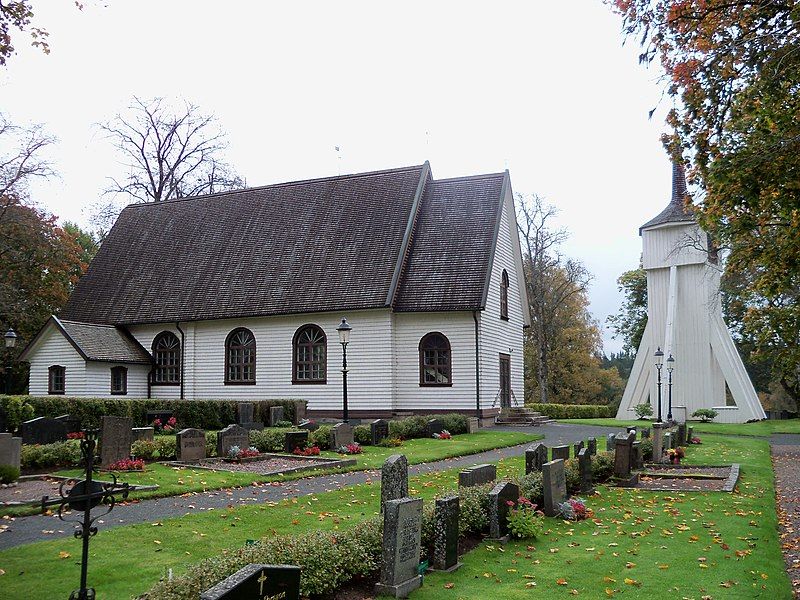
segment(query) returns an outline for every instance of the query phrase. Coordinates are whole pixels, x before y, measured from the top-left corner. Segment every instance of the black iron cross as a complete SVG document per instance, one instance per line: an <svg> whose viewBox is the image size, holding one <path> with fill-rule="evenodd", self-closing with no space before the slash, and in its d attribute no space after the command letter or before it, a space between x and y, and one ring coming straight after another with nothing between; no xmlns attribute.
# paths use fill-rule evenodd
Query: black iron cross
<svg viewBox="0 0 800 600"><path fill-rule="evenodd" d="M94 521L112 510L116 502L115 494L121 493L121 499L126 499L129 492L129 483L118 484L116 475L111 474L112 482L103 482L93 481L95 448L97 444L98 430L83 430L84 436L80 443L81 453L85 466L85 480L63 480L59 487L59 498L50 500L47 495L43 497L41 506L43 511L49 506L58 505L58 517L65 522L76 522L74 536L82 540L81 581L80 588L72 592L69 600L95 600L95 590L87 587L89 539L97 533L97 527L93 526ZM65 511L68 507L68 511L83 512L82 519L65 519ZM91 510L101 504L107 509L103 512L92 516ZM74 484L66 494L64 488L69 482Z"/></svg>

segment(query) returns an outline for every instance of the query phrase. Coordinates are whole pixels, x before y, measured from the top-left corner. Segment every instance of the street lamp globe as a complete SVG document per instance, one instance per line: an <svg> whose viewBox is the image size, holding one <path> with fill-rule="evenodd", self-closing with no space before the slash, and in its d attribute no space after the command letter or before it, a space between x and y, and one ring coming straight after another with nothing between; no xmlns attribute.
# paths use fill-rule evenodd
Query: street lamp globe
<svg viewBox="0 0 800 600"><path fill-rule="evenodd" d="M655 363L657 367L661 367L663 360L664 354L660 347L658 347L654 355L655 359Z"/></svg>
<svg viewBox="0 0 800 600"><path fill-rule="evenodd" d="M17 339L17 334L11 327L4 335L5 346L7 349L11 349L15 347Z"/></svg>
<svg viewBox="0 0 800 600"><path fill-rule="evenodd" d="M667 370L671 373L675 367L675 359L672 354L670 354L666 361L667 363Z"/></svg>
<svg viewBox="0 0 800 600"><path fill-rule="evenodd" d="M348 324L347 319L343 317L339 326L336 328L339 334L340 343L343 345L347 345L349 341L350 334L352 327Z"/></svg>

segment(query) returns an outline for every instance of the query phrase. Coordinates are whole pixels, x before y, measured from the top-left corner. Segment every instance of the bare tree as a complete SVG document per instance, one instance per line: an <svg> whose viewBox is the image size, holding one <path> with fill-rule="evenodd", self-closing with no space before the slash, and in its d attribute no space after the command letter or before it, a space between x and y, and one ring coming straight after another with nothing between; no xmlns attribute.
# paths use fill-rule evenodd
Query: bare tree
<svg viewBox="0 0 800 600"><path fill-rule="evenodd" d="M105 193L106 201L99 206L95 218L104 225L110 224L119 212L119 199L130 202L156 202L183 197L211 193L243 187L244 182L222 158L227 147L226 134L219 128L216 118L202 113L197 106L185 100L180 108L174 108L163 98L145 100L135 97L126 114L120 114L100 126L122 157L121 163L128 172L127 178L110 178L111 182Z"/></svg>
<svg viewBox="0 0 800 600"><path fill-rule="evenodd" d="M579 261L563 257L557 248L568 238L568 232L564 229L551 230L550 223L557 212L556 208L547 204L537 194L527 197L517 193L516 199L518 218L518 226L524 246L524 266L527 272L526 284L532 323L526 335L534 351L534 362L541 403L547 403L551 383L550 368L550 358L554 349L553 344L559 327L563 326L562 310L568 305L567 301L574 295L586 293L592 276Z"/></svg>

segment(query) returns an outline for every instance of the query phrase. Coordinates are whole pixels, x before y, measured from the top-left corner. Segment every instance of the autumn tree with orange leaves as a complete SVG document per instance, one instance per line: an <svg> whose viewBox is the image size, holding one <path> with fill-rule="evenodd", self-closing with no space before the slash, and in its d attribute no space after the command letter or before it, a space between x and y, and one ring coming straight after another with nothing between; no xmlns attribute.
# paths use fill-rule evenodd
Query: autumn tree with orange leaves
<svg viewBox="0 0 800 600"><path fill-rule="evenodd" d="M668 92L675 102L666 119L673 132L662 140L671 154L687 166L691 181L695 186L694 202L701 224L727 253L727 269L748 276L738 298L744 308L743 331L754 349L754 355L772 363L776 378L800 407L800 2L796 0L606 0L623 18L623 32L641 45L640 63L660 62L666 73Z"/></svg>

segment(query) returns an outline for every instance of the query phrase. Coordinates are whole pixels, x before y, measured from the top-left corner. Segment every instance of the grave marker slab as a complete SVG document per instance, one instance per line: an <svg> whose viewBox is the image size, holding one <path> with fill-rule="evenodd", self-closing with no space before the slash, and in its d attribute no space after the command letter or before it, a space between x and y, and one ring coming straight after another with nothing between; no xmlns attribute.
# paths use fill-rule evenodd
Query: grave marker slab
<svg viewBox="0 0 800 600"><path fill-rule="evenodd" d="M632 465L632 446L636 435L635 430L626 434L620 434L616 436L615 445L614 468L614 476L625 479L630 476Z"/></svg>
<svg viewBox="0 0 800 600"><path fill-rule="evenodd" d="M21 449L22 439L19 437L15 437L10 433L0 433L0 465L9 465L20 470L21 462Z"/></svg>
<svg viewBox="0 0 800 600"><path fill-rule="evenodd" d="M450 572L457 570L461 565L458 560L459 520L459 495L436 499L434 514L434 536L433 569Z"/></svg>
<svg viewBox="0 0 800 600"><path fill-rule="evenodd" d="M296 448L305 449L308 443L309 433L306 429L302 431L289 431L284 434L284 451L288 453L293 453Z"/></svg>
<svg viewBox="0 0 800 600"><path fill-rule="evenodd" d="M578 459L580 483L580 489L581 493L589 494L594 492L592 474L592 460L588 448L582 448L578 454Z"/></svg>
<svg viewBox="0 0 800 600"><path fill-rule="evenodd" d="M503 542L507 541L509 536L508 531L508 523L507 519L510 508L507 502L511 501L515 503L518 501L520 494L519 487L515 484L507 481L498 483L489 494L489 538Z"/></svg>
<svg viewBox="0 0 800 600"><path fill-rule="evenodd" d="M478 432L480 426L479 423L479 419L476 417L470 417L467 419L468 427L468 433L472 434Z"/></svg>
<svg viewBox="0 0 800 600"><path fill-rule="evenodd" d="M589 451L589 454L593 456L597 454L597 442L596 438L592 437L591 436L588 440L587 447Z"/></svg>
<svg viewBox="0 0 800 600"><path fill-rule="evenodd" d="M73 433L77 432L81 430L80 425L80 421L78 418L68 414L60 415L54 418L62 422L66 425L67 429L67 433Z"/></svg>
<svg viewBox="0 0 800 600"><path fill-rule="evenodd" d="M583 441L580 441L573 444L573 454L576 459L581 449L583 449L585 446Z"/></svg>
<svg viewBox="0 0 800 600"><path fill-rule="evenodd" d="M343 422L341 423L337 423L331 430L331 448L335 450L343 446L354 443L354 433L352 425Z"/></svg>
<svg viewBox="0 0 800 600"><path fill-rule="evenodd" d="M658 463L663 462L664 450L664 423L654 423L653 426L653 462Z"/></svg>
<svg viewBox="0 0 800 600"><path fill-rule="evenodd" d="M566 500L567 495L566 488L566 481L564 467L564 460L558 459L544 464L542 469L543 477L544 505L544 513L548 516L556 516L558 513L558 505Z"/></svg>
<svg viewBox="0 0 800 600"><path fill-rule="evenodd" d="M102 416L100 420L100 432L99 436L100 446L100 464L101 468L105 468L117 461L130 458L131 445L133 438L132 431L133 419L125 417L106 416Z"/></svg>
<svg viewBox="0 0 800 600"><path fill-rule="evenodd" d="M423 500L404 498L386 501L384 512L383 543L380 581L375 588L377 594L391 595L397 598L406 598L410 592L420 587L422 579L417 570L420 557L422 514Z"/></svg>
<svg viewBox="0 0 800 600"><path fill-rule="evenodd" d="M616 438L616 434L614 433L611 433L607 434L607 443L606 450L610 452L613 452L614 450Z"/></svg>
<svg viewBox="0 0 800 600"><path fill-rule="evenodd" d="M263 430L264 426L263 422L255 421L254 417L255 411L255 404L251 402L239 402L237 405L237 424L241 427L247 430Z"/></svg>
<svg viewBox="0 0 800 600"><path fill-rule="evenodd" d="M459 487L470 487L492 482L496 479L496 465L490 464L485 464L481 465L476 465L464 470L459 473Z"/></svg>
<svg viewBox="0 0 800 600"><path fill-rule="evenodd" d="M370 430L371 442L374 447L389 436L389 425L388 421L382 419L378 419L370 423Z"/></svg>
<svg viewBox="0 0 800 600"><path fill-rule="evenodd" d="M176 452L177 460L182 461L199 461L206 458L206 439L204 430L192 428L187 428L180 431L176 437Z"/></svg>
<svg viewBox="0 0 800 600"><path fill-rule="evenodd" d="M536 443L525 450L525 475L529 474L532 472L541 472L543 463L547 462L547 447L541 443Z"/></svg>
<svg viewBox="0 0 800 600"><path fill-rule="evenodd" d="M309 431L315 431L320 428L317 422L309 420L305 420L300 422L297 428Z"/></svg>
<svg viewBox="0 0 800 600"><path fill-rule="evenodd" d="M284 415L284 407L280 405L278 406L273 406L269 407L269 425L273 427L277 426L277 423L285 420Z"/></svg>
<svg viewBox="0 0 800 600"><path fill-rule="evenodd" d="M291 565L250 564L208 590L200 594L200 600L260 600L265 599L300 600L300 567Z"/></svg>
<svg viewBox="0 0 800 600"><path fill-rule="evenodd" d="M20 427L22 442L27 445L40 444L48 444L62 441L67 439L67 424L56 419L44 417L38 417L33 419L23 422Z"/></svg>
<svg viewBox="0 0 800 600"><path fill-rule="evenodd" d="M249 436L249 430L236 424L232 424L217 432L217 456L222 458L227 457L231 447L236 446L243 450L248 449L250 445Z"/></svg>
<svg viewBox="0 0 800 600"><path fill-rule="evenodd" d="M133 427L132 430L132 441L138 441L142 440L147 441L154 441L154 427Z"/></svg>
<svg viewBox="0 0 800 600"><path fill-rule="evenodd" d="M687 426L687 435L686 442L687 444L691 444L694 437L693 431L693 427L689 426L688 428Z"/></svg>
<svg viewBox="0 0 800 600"><path fill-rule="evenodd" d="M569 459L569 446L565 445L555 446L552 449L552 460L558 460L560 459L565 460Z"/></svg>
<svg viewBox="0 0 800 600"><path fill-rule="evenodd" d="M677 428L677 434L676 438L677 445L682 445L686 443L686 439L687 429L685 424L679 424Z"/></svg>
<svg viewBox="0 0 800 600"><path fill-rule="evenodd" d="M665 450L673 449L674 445L673 440L673 436L672 432L666 432L664 435L664 446Z"/></svg>
<svg viewBox="0 0 800 600"><path fill-rule="evenodd" d="M644 439L649 439L651 436L651 431L649 427L645 427L647 428L642 428L641 433L641 438Z"/></svg>
<svg viewBox="0 0 800 600"><path fill-rule="evenodd" d="M638 470L643 468L643 454L640 441L634 441L632 445L632 456L631 460L632 468Z"/></svg>
<svg viewBox="0 0 800 600"><path fill-rule="evenodd" d="M383 464L381 474L381 511L388 500L397 500L408 496L408 462L404 455L399 454L390 456Z"/></svg>
<svg viewBox="0 0 800 600"><path fill-rule="evenodd" d="M429 420L427 424L427 431L428 437L432 437L434 433L440 433L444 430L444 426L442 421L436 418Z"/></svg>

